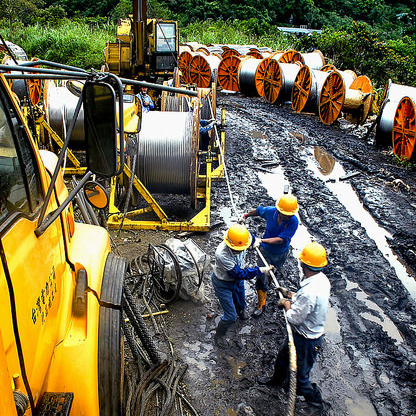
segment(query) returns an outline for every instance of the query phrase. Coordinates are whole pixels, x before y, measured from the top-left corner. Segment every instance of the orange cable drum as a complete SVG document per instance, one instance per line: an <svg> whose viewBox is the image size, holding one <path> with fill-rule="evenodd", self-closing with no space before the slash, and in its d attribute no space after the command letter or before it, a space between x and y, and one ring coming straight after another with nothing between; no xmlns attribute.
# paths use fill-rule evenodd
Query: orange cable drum
<svg viewBox="0 0 416 416"><path fill-rule="evenodd" d="M272 104L276 102L279 95L282 84L282 73L280 69L279 63L275 60L271 59L265 70L263 83L264 85L264 96L268 102Z"/></svg>
<svg viewBox="0 0 416 416"><path fill-rule="evenodd" d="M262 59L257 68L255 75L255 84L257 92L259 96L264 97L264 77L266 69L271 60L271 56L266 58Z"/></svg>
<svg viewBox="0 0 416 416"><path fill-rule="evenodd" d="M416 132L415 109L415 104L413 100L406 96L401 99L397 106L393 122L392 139L393 152L401 161L412 161L416 159L416 152L414 151L416 142Z"/></svg>
<svg viewBox="0 0 416 416"><path fill-rule="evenodd" d="M190 52L185 50L179 55L178 62L178 66L181 71L182 75L182 82L186 84L188 84L192 82L190 75L190 63L193 57L197 55L198 54L194 52Z"/></svg>
<svg viewBox="0 0 416 416"><path fill-rule="evenodd" d="M218 83L224 90L232 91L236 92L239 91L238 78L238 70L242 60L239 56L232 55L222 59L218 67L217 77Z"/></svg>
<svg viewBox="0 0 416 416"><path fill-rule="evenodd" d="M328 64L326 64L319 70L326 72L330 72L336 70L337 68L332 64L326 63Z"/></svg>
<svg viewBox="0 0 416 416"><path fill-rule="evenodd" d="M295 50L286 50L279 58L279 62L284 63L290 63L299 62L303 63L303 59L300 53Z"/></svg>
<svg viewBox="0 0 416 416"><path fill-rule="evenodd" d="M329 125L335 122L341 112L344 103L345 95L345 84L342 75L338 71L334 71L329 74L324 83L319 98L319 117L323 123Z"/></svg>
<svg viewBox="0 0 416 416"><path fill-rule="evenodd" d="M220 62L219 58L213 55L207 56L198 55L193 57L190 63L190 76L192 83L194 83L200 88L209 88L214 80L215 82L215 77L218 66Z"/></svg>
<svg viewBox="0 0 416 416"><path fill-rule="evenodd" d="M305 107L309 97L311 89L312 83L312 70L307 66L303 66L299 71L294 83L292 90L292 99L291 97L292 105L292 109L298 113L302 111Z"/></svg>
<svg viewBox="0 0 416 416"><path fill-rule="evenodd" d="M232 48L227 48L221 55L223 59L232 56L240 56L240 54L236 49Z"/></svg>

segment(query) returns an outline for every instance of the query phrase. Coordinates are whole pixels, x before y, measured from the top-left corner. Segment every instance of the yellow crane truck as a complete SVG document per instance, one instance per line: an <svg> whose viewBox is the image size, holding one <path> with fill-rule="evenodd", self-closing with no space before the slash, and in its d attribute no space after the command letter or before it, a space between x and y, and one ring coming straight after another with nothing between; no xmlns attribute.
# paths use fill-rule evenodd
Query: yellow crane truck
<svg viewBox="0 0 416 416"><path fill-rule="evenodd" d="M80 188L69 192L65 185L60 164L62 159L50 152L38 150L18 105L4 77L0 74L0 351L0 414L5 415L55 415L116 416L121 415L123 363L123 337L120 329L122 288L127 261L110 252L109 236L104 228L75 222L71 201L75 193L88 183L91 192L91 178L93 174L109 177L115 175L124 162L120 151L122 130L117 123L116 87L101 81L86 82L82 94L85 122L88 172L80 182Z"/></svg>

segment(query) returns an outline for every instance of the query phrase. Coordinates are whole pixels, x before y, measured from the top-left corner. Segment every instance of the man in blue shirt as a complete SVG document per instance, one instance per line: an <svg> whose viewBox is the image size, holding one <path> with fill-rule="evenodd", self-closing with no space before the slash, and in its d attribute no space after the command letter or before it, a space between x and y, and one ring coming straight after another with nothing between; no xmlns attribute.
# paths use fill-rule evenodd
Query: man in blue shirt
<svg viewBox="0 0 416 416"><path fill-rule="evenodd" d="M292 195L283 195L276 204L276 206L258 207L243 215L243 221L248 217L256 216L260 216L266 220L266 229L262 238L257 240L252 247L259 247L264 257L268 263L273 265L276 269L280 270L286 260L288 253L291 240L298 227L298 219L295 215L298 211L297 199ZM267 295L269 276L263 275L256 279L256 286L258 298L258 306L254 312L254 316L259 316L264 312Z"/></svg>
<svg viewBox="0 0 416 416"><path fill-rule="evenodd" d="M309 375L321 346L327 312L329 304L330 288L330 283L322 269L328 264L325 247L313 241L305 246L299 257L303 274L298 292L292 294L289 290L281 287L277 289L285 296L278 303L279 308L286 310L287 320L292 326L297 359L297 394L304 396L308 407L296 411L300 415L319 415L324 407L320 391L316 384L310 382ZM277 356L272 377L259 377L258 382L265 385L283 385L288 377L289 359L289 351L288 340L287 337Z"/></svg>
<svg viewBox="0 0 416 416"><path fill-rule="evenodd" d="M259 267L257 266L253 268L245 267L245 261L246 249L252 244L253 238L244 225L238 224L234 224L228 229L224 235L224 239L217 248L215 254L215 263L211 277L213 286L215 293L219 300L224 313L219 322L216 331L214 339L215 343L219 348L223 348L227 347L226 333L231 326L236 322L237 316L243 320L248 318L246 307L244 281L269 272L271 267Z"/></svg>
<svg viewBox="0 0 416 416"><path fill-rule="evenodd" d="M136 95L140 101L142 106L142 112L145 113L155 108L155 106L151 98L148 94L148 88L146 87L140 87L140 92Z"/></svg>

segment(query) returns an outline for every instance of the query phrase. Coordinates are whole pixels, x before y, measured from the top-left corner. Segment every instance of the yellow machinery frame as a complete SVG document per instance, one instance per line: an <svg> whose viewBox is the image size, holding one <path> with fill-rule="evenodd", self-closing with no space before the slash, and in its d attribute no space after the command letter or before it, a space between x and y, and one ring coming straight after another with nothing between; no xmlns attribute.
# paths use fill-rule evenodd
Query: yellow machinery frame
<svg viewBox="0 0 416 416"><path fill-rule="evenodd" d="M221 180L224 176L224 162L225 132L221 128L219 143L215 140L215 146L218 147L218 154L212 152L210 146L206 152L199 152L199 156L206 156L206 175L198 175L197 182L200 186L197 187L197 199L205 199L205 206L198 214L188 221L179 222L169 221L168 216L139 179L133 174L133 186L147 203L147 207L123 213L115 205L116 186L118 178L112 178L111 187L109 209L108 228L117 229L122 225L122 229L135 229L183 231L198 231L202 232L209 231L210 227L210 201L212 180ZM157 216L159 221L147 220L138 220L133 218L153 211ZM125 164L123 173L131 180L132 172L129 167ZM225 126L225 111L223 107L221 117L221 125ZM212 163L219 164L212 172Z"/></svg>

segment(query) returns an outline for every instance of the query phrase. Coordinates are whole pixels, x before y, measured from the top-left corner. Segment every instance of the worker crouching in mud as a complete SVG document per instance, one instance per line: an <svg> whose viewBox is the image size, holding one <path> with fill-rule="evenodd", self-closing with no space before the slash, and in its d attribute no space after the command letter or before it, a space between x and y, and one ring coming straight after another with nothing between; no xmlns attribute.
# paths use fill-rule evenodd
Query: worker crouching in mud
<svg viewBox="0 0 416 416"><path fill-rule="evenodd" d="M255 240L244 225L238 224L234 224L228 229L224 235L224 241L220 243L215 252L215 263L212 275L212 282L215 293L219 300L224 313L218 324L214 338L215 344L220 348L224 348L228 347L226 336L227 330L237 321L237 316L243 320L248 319L246 308L244 281L253 278L262 274L266 274L273 270L273 266L258 267L250 268L245 266L245 260L246 250L252 243Z"/></svg>
<svg viewBox="0 0 416 416"><path fill-rule="evenodd" d="M330 292L330 282L322 271L323 267L328 263L325 249L322 245L312 242L305 246L299 257L301 264L303 275L300 282L300 289L293 294L285 288L279 287L278 289L284 297L278 301L279 308L285 309L288 321L292 327L297 359L297 394L303 396L306 401L306 406L298 411L298 415L320 415L324 408L320 391L316 384L310 382L309 375L321 346L322 338L328 308ZM287 337L278 353L275 363L273 376L269 377L258 377L258 383L266 385L283 386L289 374L289 348Z"/></svg>

